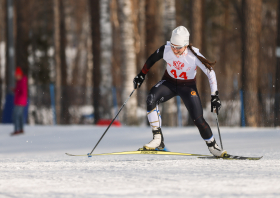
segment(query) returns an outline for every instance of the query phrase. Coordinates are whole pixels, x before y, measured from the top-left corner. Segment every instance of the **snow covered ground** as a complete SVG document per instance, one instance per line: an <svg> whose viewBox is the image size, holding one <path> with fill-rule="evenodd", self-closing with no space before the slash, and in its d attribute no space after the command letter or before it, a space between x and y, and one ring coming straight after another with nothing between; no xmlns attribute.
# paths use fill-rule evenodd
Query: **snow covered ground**
<svg viewBox="0 0 280 198"><path fill-rule="evenodd" d="M132 155L117 156L79 157L68 157L63 153L84 154L89 153L103 133L107 127L85 126L25 126L26 134L15 137L8 136L13 129L12 125L0 125L0 197L32 197L36 198L53 197L131 197L135 198L142 197L209 197L213 198L222 197L280 197L280 128L221 128L222 137L224 148L231 154L247 156L265 156L260 161L216 160L208 160L185 156ZM94 152L99 153L135 150L151 140L152 136L150 128L146 127L112 127L105 136ZM163 130L167 148L172 151L205 154L209 153L196 128L189 127L181 128L165 128ZM212 128L218 142L217 128Z"/></svg>

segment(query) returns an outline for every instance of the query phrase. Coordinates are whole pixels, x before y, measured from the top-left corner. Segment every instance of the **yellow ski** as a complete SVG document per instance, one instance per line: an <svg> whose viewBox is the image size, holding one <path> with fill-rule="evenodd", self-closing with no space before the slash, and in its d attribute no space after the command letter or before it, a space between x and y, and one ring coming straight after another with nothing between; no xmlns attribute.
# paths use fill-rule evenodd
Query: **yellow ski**
<svg viewBox="0 0 280 198"><path fill-rule="evenodd" d="M94 156L111 155L127 155L142 154L159 155L170 155L187 156L211 156L209 155L194 154L188 153L182 153L176 152L162 151L146 150L142 150L140 151L133 151L115 152L111 153L93 154L87 154L77 155L66 153L65 154L69 156L86 156L90 157Z"/></svg>

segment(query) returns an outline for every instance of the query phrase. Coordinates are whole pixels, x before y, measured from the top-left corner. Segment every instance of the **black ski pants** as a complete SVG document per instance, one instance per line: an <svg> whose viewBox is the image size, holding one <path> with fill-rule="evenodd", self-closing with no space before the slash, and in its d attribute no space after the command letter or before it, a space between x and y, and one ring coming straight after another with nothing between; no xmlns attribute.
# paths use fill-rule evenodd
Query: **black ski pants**
<svg viewBox="0 0 280 198"><path fill-rule="evenodd" d="M190 84L185 84L177 85L177 83L173 83L169 81L165 80L161 80L151 89L148 95L147 100L147 111L151 111L155 108L157 104L167 101L175 96L180 96L189 112L190 115L195 124L199 130L200 134L203 139L210 139L213 135L210 127L203 117L203 109L201 103L200 98L198 94L195 82Z"/></svg>

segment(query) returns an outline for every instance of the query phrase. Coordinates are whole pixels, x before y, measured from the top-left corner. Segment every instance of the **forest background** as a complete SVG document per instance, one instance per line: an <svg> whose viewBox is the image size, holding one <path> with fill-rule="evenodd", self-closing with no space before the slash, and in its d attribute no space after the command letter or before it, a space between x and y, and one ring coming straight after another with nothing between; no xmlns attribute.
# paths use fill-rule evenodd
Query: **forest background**
<svg viewBox="0 0 280 198"><path fill-rule="evenodd" d="M186 26L190 33L190 41L209 61L217 61L215 68L222 107L219 116L220 124L226 126L280 126L280 18L280 0L78 0L0 0L0 115L2 120L7 99L14 84L13 72L16 66L20 66L28 77L29 97L28 123L33 124L73 124L96 123L101 119L112 119L133 89L133 79L140 71L148 57L161 46L170 40L172 30L181 25ZM166 67L165 62L162 60L157 62L149 72L144 83L130 99L118 118L124 125L146 125L146 97L150 88L160 80ZM188 126L194 124L181 100L175 97L160 106L164 126ZM213 125L216 118L210 113L210 90L207 76L198 70L197 83L206 119Z"/></svg>

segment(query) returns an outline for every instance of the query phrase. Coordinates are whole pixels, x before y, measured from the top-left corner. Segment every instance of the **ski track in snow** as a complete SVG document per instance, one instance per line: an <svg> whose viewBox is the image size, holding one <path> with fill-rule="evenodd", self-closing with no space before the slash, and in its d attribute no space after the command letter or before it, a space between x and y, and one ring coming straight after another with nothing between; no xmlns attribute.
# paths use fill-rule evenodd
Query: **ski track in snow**
<svg viewBox="0 0 280 198"><path fill-rule="evenodd" d="M104 132L107 127L85 126L25 126L26 134L15 137L8 136L13 129L12 125L0 125L0 198L23 197L34 198L55 197L131 197L135 198L142 197L206 197L260 197L280 197L280 128L233 128L221 127L221 133L224 147L230 154L248 156L265 156L259 161L226 160L208 160L185 156L134 155L81 157L73 157L67 156L63 153L84 154L89 153ZM104 137L94 152L99 153L135 150L151 140L152 136L150 128L146 127L112 127ZM195 127L175 128L164 127L163 131L167 148L172 151L205 154L209 154L207 147ZM213 127L213 132L218 143L217 129Z"/></svg>

